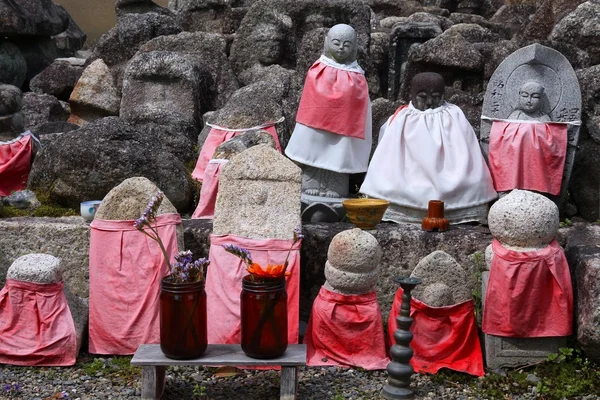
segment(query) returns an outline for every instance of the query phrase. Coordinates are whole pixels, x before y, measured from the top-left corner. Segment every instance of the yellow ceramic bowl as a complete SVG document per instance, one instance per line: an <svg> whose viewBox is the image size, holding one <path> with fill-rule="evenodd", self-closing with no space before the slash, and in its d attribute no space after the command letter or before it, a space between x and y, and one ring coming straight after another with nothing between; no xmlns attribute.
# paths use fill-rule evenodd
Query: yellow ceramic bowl
<svg viewBox="0 0 600 400"><path fill-rule="evenodd" d="M386 210L389 205L389 201L370 198L362 198L360 199L349 199L342 202L349 220L357 227L366 230L373 229L381 220Z"/></svg>

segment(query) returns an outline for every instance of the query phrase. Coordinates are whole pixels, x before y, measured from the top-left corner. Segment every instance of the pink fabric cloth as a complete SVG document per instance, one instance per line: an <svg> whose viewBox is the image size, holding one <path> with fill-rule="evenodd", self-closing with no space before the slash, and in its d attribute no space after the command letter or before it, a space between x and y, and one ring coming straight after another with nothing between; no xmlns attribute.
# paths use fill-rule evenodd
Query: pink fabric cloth
<svg viewBox="0 0 600 400"><path fill-rule="evenodd" d="M226 244L231 244L248 249L251 254L253 262L257 263L264 267L268 264L283 264L292 244L292 240L264 239L252 239L231 235L211 235L211 242L209 256L211 263L208 268L205 288L207 296L208 342L212 344L239 344L241 340L240 297L242 289L242 278L248 274L245 269L246 265L237 257L225 251L222 246ZM300 242L297 242L290 253L288 271L292 274L286 278L286 288L288 299L288 344L298 343L299 313Z"/></svg>
<svg viewBox="0 0 600 400"><path fill-rule="evenodd" d="M214 215L214 211L218 189L219 176L222 169L227 161L225 160L219 160L220 162L215 162L215 160L211 160L206 167L204 174L204 180L201 188L199 204L192 215L192 219L213 219Z"/></svg>
<svg viewBox="0 0 600 400"><path fill-rule="evenodd" d="M31 165L32 149L32 139L30 134L25 134L13 142L0 144L0 196L8 196L14 191L19 191L25 189Z"/></svg>
<svg viewBox="0 0 600 400"><path fill-rule="evenodd" d="M568 336L572 333L573 313L573 291L568 263L563 250L555 240L548 246L538 251L518 252L506 249L495 239L492 244L493 256L484 305L482 329L485 333L498 336L527 338L536 337Z"/></svg>
<svg viewBox="0 0 600 400"><path fill-rule="evenodd" d="M364 74L345 70L329 66L320 61L316 61L308 71L296 119L297 122L310 127L346 136L363 139L365 138L365 126L369 101L368 87Z"/></svg>
<svg viewBox="0 0 600 400"><path fill-rule="evenodd" d="M163 255L157 243L133 227L134 220L115 221L94 219L91 224L89 273L90 277L89 336L89 352L96 354L133 354L140 344L160 342L159 309L160 280L169 273ZM158 216L156 225L167 252L172 259L178 252L176 227L182 222L179 214L172 213Z"/></svg>
<svg viewBox="0 0 600 400"><path fill-rule="evenodd" d="M567 125L555 123L539 123L494 121L490 132L489 155L490 170L496 191L508 191L514 189L525 189L557 195L560 193L567 146Z"/></svg>
<svg viewBox="0 0 600 400"><path fill-rule="evenodd" d="M432 307L412 297L410 314L413 321L410 330L414 336L411 345L414 351L414 355L410 361L416 373L437 373L441 368L445 368L478 376L484 376L483 359L475 317L473 300L453 305L441 307ZM393 335L397 327L396 319L400 314L403 292L399 287L394 298L388 321L388 337L391 345L396 344Z"/></svg>
<svg viewBox="0 0 600 400"><path fill-rule="evenodd" d="M220 128L212 127L202 147L194 170L192 173L192 177L202 182L203 182L205 170L215 151L218 146L226 141L231 139L250 130L260 129L268 131L275 141L276 147L279 152L282 152L274 122L273 125L262 127L254 127L246 129L234 129Z"/></svg>
<svg viewBox="0 0 600 400"><path fill-rule="evenodd" d="M75 364L77 352L76 337L74 322L63 291L63 283L41 284L7 279L4 287L0 292L0 364L8 364L24 366L70 366Z"/></svg>
<svg viewBox="0 0 600 400"><path fill-rule="evenodd" d="M322 286L313 304L312 310L303 343L307 345L307 366L339 366L358 367L370 370L385 369L390 361L387 355L386 343L382 320L381 311L377 300L376 291L360 295L345 295L333 292Z"/></svg>

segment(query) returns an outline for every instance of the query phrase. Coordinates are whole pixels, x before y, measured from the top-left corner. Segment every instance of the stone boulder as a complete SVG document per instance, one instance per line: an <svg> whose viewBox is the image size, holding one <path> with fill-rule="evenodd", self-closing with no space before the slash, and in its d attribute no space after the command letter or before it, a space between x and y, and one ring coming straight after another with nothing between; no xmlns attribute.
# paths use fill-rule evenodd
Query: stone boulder
<svg viewBox="0 0 600 400"><path fill-rule="evenodd" d="M31 130L35 130L41 125L50 122L63 122L67 120L69 116L69 114L56 97L48 94L42 94L31 92L26 92L23 97L23 106L22 111L24 115L25 123L25 128Z"/></svg>
<svg viewBox="0 0 600 400"><path fill-rule="evenodd" d="M512 38L514 35L523 31L523 27L529 24L531 18L536 10L535 4L528 4L510 4L502 5L489 20L492 23L504 26L508 31L508 39Z"/></svg>
<svg viewBox="0 0 600 400"><path fill-rule="evenodd" d="M172 16L174 15L168 8L162 7L155 3L151 0L117 0L115 7L115 10L118 18L125 14L143 14L151 12L161 14Z"/></svg>
<svg viewBox="0 0 600 400"><path fill-rule="evenodd" d="M8 84L16 86L20 88L25 81L27 70L27 63L23 55L17 46L8 40L0 39L0 84Z"/></svg>
<svg viewBox="0 0 600 400"><path fill-rule="evenodd" d="M530 40L543 40L548 38L556 24L564 18L568 14L574 10L582 3L586 2L586 0L571 0L567 1L561 0L538 0L536 3L536 10L530 20L528 25L523 31L523 37Z"/></svg>
<svg viewBox="0 0 600 400"><path fill-rule="evenodd" d="M84 46L87 36L83 31L76 23L70 15L68 15L69 19L67 27L64 31L52 37L56 47L60 52L62 57L68 57L72 56ZM64 9L64 7L60 6L59 7Z"/></svg>
<svg viewBox="0 0 600 400"><path fill-rule="evenodd" d="M0 203L2 203L7 206L14 207L20 209L30 210L38 208L41 204L37 197L35 193L30 190L26 189L26 190L17 191L10 194L9 196L2 198Z"/></svg>
<svg viewBox="0 0 600 400"><path fill-rule="evenodd" d="M465 23L457 23L451 27L447 30L447 34L454 33L458 33L471 44L480 43L495 43L500 40L500 36L492 31L477 24Z"/></svg>
<svg viewBox="0 0 600 400"><path fill-rule="evenodd" d="M463 269L453 257L443 251L434 251L419 262L412 272L410 276L420 278L422 283L413 290L412 295L419 300L428 305L434 307L451 306L449 305L459 304L472 299L473 281L472 277Z"/></svg>
<svg viewBox="0 0 600 400"><path fill-rule="evenodd" d="M108 116L115 116L119 114L120 104L120 97L113 77L108 67L100 58L88 65L77 82L70 96L69 101L71 108L71 116L68 121L80 125L84 125L88 122Z"/></svg>
<svg viewBox="0 0 600 400"><path fill-rule="evenodd" d="M523 251L528 248L534 249L544 247L551 243L557 235L559 224L559 213L557 205L546 197L536 193L524 190L514 190L493 204L489 211L488 220L490 230L495 239L508 249L516 249Z"/></svg>
<svg viewBox="0 0 600 400"><path fill-rule="evenodd" d="M381 258L382 250L374 236L369 233L358 228L344 231L336 235L332 240L327 253L328 259L325 265L326 289L336 292L350 295L372 292L375 288L378 278L378 268Z"/></svg>
<svg viewBox="0 0 600 400"><path fill-rule="evenodd" d="M51 95L61 100L68 101L73 90L84 70L83 66L74 66L69 62L65 60L56 60L47 68L33 78L30 82L30 90L37 93L43 93Z"/></svg>
<svg viewBox="0 0 600 400"><path fill-rule="evenodd" d="M203 71L194 63L194 59L186 55L168 51L151 51L137 54L129 63L124 76L120 115L125 121L135 124L155 123L174 128L191 139L197 137L201 123L200 102L201 92L205 84Z"/></svg>
<svg viewBox="0 0 600 400"><path fill-rule="evenodd" d="M219 177L219 189L215 205L213 233L219 235L231 234L256 239L265 239L270 238L288 240L292 239L294 229L301 226L300 205L301 169L277 151L265 145L260 145L251 148L236 156L223 167Z"/></svg>
<svg viewBox="0 0 600 400"><path fill-rule="evenodd" d="M162 51L176 52L191 58L194 62L204 73L203 77L205 84L199 99L204 111L215 110L223 107L239 86L228 58L227 43L226 39L223 35L201 32L183 32L176 35L161 36L151 40L141 46L139 52Z"/></svg>
<svg viewBox="0 0 600 400"><path fill-rule="evenodd" d="M503 24L499 23L492 22L485 18L479 15L471 14L456 13L452 13L449 18L454 24L475 24L487 29L497 35L503 39L511 39L512 35L508 27Z"/></svg>
<svg viewBox="0 0 600 400"><path fill-rule="evenodd" d="M24 131L24 117L22 111L23 95L20 89L11 85L0 84L0 141L7 141L15 138Z"/></svg>
<svg viewBox="0 0 600 400"><path fill-rule="evenodd" d="M600 64L600 29L597 28L600 24L600 3L596 1L588 1L578 6L574 11L567 15L555 25L548 38L553 41L556 41L568 43L586 51L590 56L591 65L595 65Z"/></svg>
<svg viewBox="0 0 600 400"><path fill-rule="evenodd" d="M31 171L29 185L32 190L38 189L47 192L56 203L77 209L81 200L103 198L111 189L130 177L146 177L159 186L179 211L185 211L189 208L192 194L192 187L189 174L181 160L174 153L180 147L192 147L180 137L162 137L149 130L139 130L118 118L110 117L93 122L78 130L61 134L38 154Z"/></svg>
<svg viewBox="0 0 600 400"><path fill-rule="evenodd" d="M67 28L69 18L67 12L61 7L56 5L50 0L19 0L18 3L11 0L0 0L0 33L0 37L23 36L51 36L59 34Z"/></svg>
<svg viewBox="0 0 600 400"><path fill-rule="evenodd" d="M169 0L169 8L177 13L177 19L185 31L198 31L219 33L232 34L236 32L233 28L231 1L225 0Z"/></svg>
<svg viewBox="0 0 600 400"><path fill-rule="evenodd" d="M254 130L245 132L230 139L219 145L215 150L212 159L219 159L230 160L247 149L259 145L266 145L274 149L276 148L276 143L270 133L264 130Z"/></svg>

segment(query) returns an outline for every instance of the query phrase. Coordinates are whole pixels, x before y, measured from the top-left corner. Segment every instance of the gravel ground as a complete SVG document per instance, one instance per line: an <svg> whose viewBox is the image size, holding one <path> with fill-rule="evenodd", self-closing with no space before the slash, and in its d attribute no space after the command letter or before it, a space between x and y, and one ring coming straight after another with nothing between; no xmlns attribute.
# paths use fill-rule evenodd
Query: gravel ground
<svg viewBox="0 0 600 400"><path fill-rule="evenodd" d="M20 367L0 365L0 399L14 399L43 400L64 398L86 400L140 398L140 369L129 365L130 357L100 357L81 353L78 363L72 367ZM190 367L168 367L167 372L167 381L163 400L197 399L228 400L232 399L257 400L279 399L279 372L270 370L266 371L238 370L235 376L220 376L214 368ZM333 400L356 399L378 399L386 378L386 371L369 371L331 367L306 367L300 369L298 399ZM412 383L418 399L488 399L478 391L484 380L454 373L435 375L414 375ZM548 399L535 393L535 375L531 380L532 384L525 394L495 397L505 399ZM583 400L600 399L596 394L577 398ZM500 382L498 389L510 394L509 388Z"/></svg>

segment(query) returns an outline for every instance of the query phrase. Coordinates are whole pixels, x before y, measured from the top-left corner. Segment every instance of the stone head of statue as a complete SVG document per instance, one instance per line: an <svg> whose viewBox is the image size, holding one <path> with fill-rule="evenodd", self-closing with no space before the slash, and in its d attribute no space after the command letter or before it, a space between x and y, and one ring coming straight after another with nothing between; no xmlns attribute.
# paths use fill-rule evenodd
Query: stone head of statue
<svg viewBox="0 0 600 400"><path fill-rule="evenodd" d="M521 110L527 114L533 115L542 112L544 95L544 87L537 82L533 81L529 81L522 85L519 91L518 106L517 108Z"/></svg>
<svg viewBox="0 0 600 400"><path fill-rule="evenodd" d="M254 31L253 37L255 46L254 51L259 62L264 65L268 65L277 64L281 59L283 55L285 39L285 33L282 27L272 24L259 24Z"/></svg>
<svg viewBox="0 0 600 400"><path fill-rule="evenodd" d="M337 24L328 31L325 42L323 54L341 64L350 64L357 60L357 36L355 30L351 26L344 24Z"/></svg>
<svg viewBox="0 0 600 400"><path fill-rule="evenodd" d="M434 109L441 106L444 100L445 84L443 77L439 74L430 72L416 74L411 81L411 101L414 107L420 111L424 111L428 109Z"/></svg>

